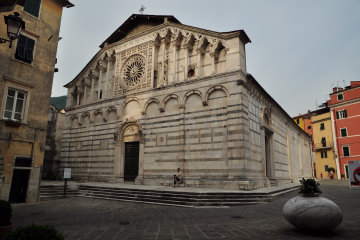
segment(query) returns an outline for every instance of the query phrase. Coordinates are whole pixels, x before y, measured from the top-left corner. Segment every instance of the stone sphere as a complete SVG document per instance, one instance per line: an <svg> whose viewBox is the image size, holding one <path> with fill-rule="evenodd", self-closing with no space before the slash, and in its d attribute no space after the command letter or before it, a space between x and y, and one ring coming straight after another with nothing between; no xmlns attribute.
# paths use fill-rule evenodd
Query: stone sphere
<svg viewBox="0 0 360 240"><path fill-rule="evenodd" d="M343 216L341 209L332 201L326 198L322 197L315 196L310 197L306 196L297 196L287 201L283 209L283 213L288 222L300 229L305 230L329 231L335 228L342 222Z"/></svg>

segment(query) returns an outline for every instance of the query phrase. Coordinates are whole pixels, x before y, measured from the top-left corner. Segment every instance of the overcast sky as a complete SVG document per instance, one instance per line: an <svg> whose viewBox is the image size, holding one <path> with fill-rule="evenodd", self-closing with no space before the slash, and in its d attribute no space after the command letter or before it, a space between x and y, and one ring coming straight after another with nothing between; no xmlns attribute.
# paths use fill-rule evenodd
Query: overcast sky
<svg viewBox="0 0 360 240"><path fill-rule="evenodd" d="M85 66L97 52L101 43L133 13L137 13L142 4L146 7L144 14L165 15L173 15L184 24L215 31L222 32L244 29L252 42L246 45L247 55L247 69L273 98L292 116L316 109L316 103L319 105L327 99L332 87L348 85L350 81L360 81L360 0L223 0L127 0L69 0L77 6L69 9L64 8L60 33L62 39L59 43L57 55L59 72L55 73L52 96L66 95L67 92L63 85L71 81Z"/></svg>

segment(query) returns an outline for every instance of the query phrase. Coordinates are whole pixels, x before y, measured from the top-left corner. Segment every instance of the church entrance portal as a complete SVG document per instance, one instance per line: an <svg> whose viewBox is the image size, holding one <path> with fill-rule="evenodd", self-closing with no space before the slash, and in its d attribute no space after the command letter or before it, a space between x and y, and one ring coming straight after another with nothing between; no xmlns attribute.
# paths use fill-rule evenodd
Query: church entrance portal
<svg viewBox="0 0 360 240"><path fill-rule="evenodd" d="M264 133L266 134L265 137L265 152L266 168L266 175L268 178L271 177L271 170L270 153L270 137L268 133Z"/></svg>
<svg viewBox="0 0 360 240"><path fill-rule="evenodd" d="M124 181L135 181L136 177L138 176L139 164L139 143L138 141L136 142L125 142L125 158L124 177Z"/></svg>

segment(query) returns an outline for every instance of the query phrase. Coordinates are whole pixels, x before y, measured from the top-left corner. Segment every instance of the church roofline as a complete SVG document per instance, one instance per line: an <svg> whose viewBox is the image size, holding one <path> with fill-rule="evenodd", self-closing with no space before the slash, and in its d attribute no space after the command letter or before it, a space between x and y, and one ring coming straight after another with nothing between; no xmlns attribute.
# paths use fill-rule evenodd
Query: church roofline
<svg viewBox="0 0 360 240"><path fill-rule="evenodd" d="M139 20L143 19L148 20L152 19L150 20L162 21L162 23L164 23L168 21L178 23L182 24L181 23L181 22L177 20L174 16L170 15L154 15L136 14L132 14L126 21L109 36L99 47L102 48L104 47L106 43L110 44L116 42L120 40L125 36L126 36L126 31L134 25Z"/></svg>
<svg viewBox="0 0 360 240"><path fill-rule="evenodd" d="M142 35L147 34L165 27L170 26L177 27L192 31L197 31L210 36L219 37L224 39L228 39L232 38L239 37L241 41L245 44L252 42L247 35L244 30L237 30L226 32L217 32L188 25L183 24L179 22L176 18L174 18L179 23L173 22L167 22L146 30L145 31L125 39L121 39L117 41L106 46L104 41L100 46L104 45L93 57L86 65L76 76L75 78L63 86L64 87L69 88L73 86L77 80L79 76L81 76L83 72L85 72L97 57L110 48L114 47L114 46L123 42L129 41L138 37ZM151 15L133 14L132 16L136 15L137 16L153 16L170 17L174 17L170 15Z"/></svg>

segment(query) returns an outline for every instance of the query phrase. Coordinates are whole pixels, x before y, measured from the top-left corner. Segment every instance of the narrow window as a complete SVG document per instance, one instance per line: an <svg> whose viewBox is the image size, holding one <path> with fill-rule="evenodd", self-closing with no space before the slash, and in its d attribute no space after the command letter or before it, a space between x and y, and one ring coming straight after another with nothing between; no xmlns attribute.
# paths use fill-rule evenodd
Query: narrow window
<svg viewBox="0 0 360 240"><path fill-rule="evenodd" d="M299 119L296 119L297 124L299 124Z"/></svg>
<svg viewBox="0 0 360 240"><path fill-rule="evenodd" d="M343 156L345 157L350 156L350 153L349 146L344 146L342 147L343 149Z"/></svg>
<svg viewBox="0 0 360 240"><path fill-rule="evenodd" d="M26 98L26 92L14 89L9 88L8 90L5 107L4 114L4 118L18 121L22 121L24 113Z"/></svg>
<svg viewBox="0 0 360 240"><path fill-rule="evenodd" d="M324 158L327 158L327 151L324 151Z"/></svg>
<svg viewBox="0 0 360 240"><path fill-rule="evenodd" d="M188 78L191 78L195 76L195 70L194 69L190 69L188 72Z"/></svg>
<svg viewBox="0 0 360 240"><path fill-rule="evenodd" d="M326 147L326 138L324 137L322 137L321 142L323 147Z"/></svg>
<svg viewBox="0 0 360 240"><path fill-rule="evenodd" d="M24 6L23 10L28 13L36 17L40 16L39 15L39 13L41 2L41 0L27 0L24 2Z"/></svg>
<svg viewBox="0 0 360 240"><path fill-rule="evenodd" d="M157 77L157 72L155 69L154 74L154 80L153 87L156 88L157 86L157 81L158 75Z"/></svg>
<svg viewBox="0 0 360 240"><path fill-rule="evenodd" d="M22 35L20 35L18 39L17 47L15 55L15 58L24 62L31 64L33 60L33 49L34 51L35 40L32 39Z"/></svg>
<svg viewBox="0 0 360 240"><path fill-rule="evenodd" d="M102 97L102 90L100 90L99 94L99 98L101 101Z"/></svg>
<svg viewBox="0 0 360 240"><path fill-rule="evenodd" d="M343 94L341 93L337 95L337 100L343 100Z"/></svg>
<svg viewBox="0 0 360 240"><path fill-rule="evenodd" d="M325 171L328 171L328 165L324 165Z"/></svg>
<svg viewBox="0 0 360 240"><path fill-rule="evenodd" d="M340 110L336 112L336 115L337 119L342 119L347 118L347 111L345 108L344 110Z"/></svg>
<svg viewBox="0 0 360 240"><path fill-rule="evenodd" d="M340 129L341 135L341 137L347 137L347 129L346 128L342 128Z"/></svg>
<svg viewBox="0 0 360 240"><path fill-rule="evenodd" d="M321 152L321 158L324 158L324 154L323 153L325 152Z"/></svg>
<svg viewBox="0 0 360 240"><path fill-rule="evenodd" d="M320 126L320 130L324 130L325 128L324 123L321 123Z"/></svg>

